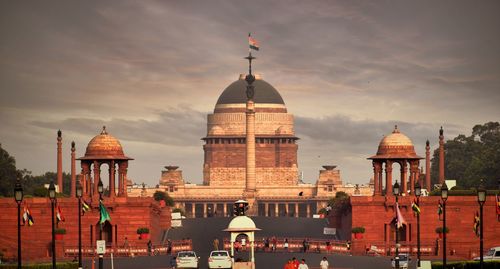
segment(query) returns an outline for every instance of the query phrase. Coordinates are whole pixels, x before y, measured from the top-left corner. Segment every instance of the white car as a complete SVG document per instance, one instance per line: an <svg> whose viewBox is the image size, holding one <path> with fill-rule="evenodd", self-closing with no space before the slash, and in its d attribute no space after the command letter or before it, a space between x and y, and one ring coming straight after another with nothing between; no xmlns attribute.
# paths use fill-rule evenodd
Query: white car
<svg viewBox="0 0 500 269"><path fill-rule="evenodd" d="M408 268L410 259L408 254L400 254L398 255L399 259L399 268L403 269L407 269ZM391 259L392 263L392 268L396 268L395 262L395 258L393 259Z"/></svg>
<svg viewBox="0 0 500 269"><path fill-rule="evenodd" d="M212 251L208 259L208 266L210 269L217 268L224 268L228 269L232 268L232 260L230 256L228 251L220 250L218 251Z"/></svg>
<svg viewBox="0 0 500 269"><path fill-rule="evenodd" d="M176 262L177 266L177 268L198 268L199 257L197 257L196 253L193 251L182 251L177 254Z"/></svg>
<svg viewBox="0 0 500 269"><path fill-rule="evenodd" d="M500 247L494 247L490 249L489 250L487 254L483 256L483 260L500 260ZM475 257L474 260L480 260L480 257Z"/></svg>

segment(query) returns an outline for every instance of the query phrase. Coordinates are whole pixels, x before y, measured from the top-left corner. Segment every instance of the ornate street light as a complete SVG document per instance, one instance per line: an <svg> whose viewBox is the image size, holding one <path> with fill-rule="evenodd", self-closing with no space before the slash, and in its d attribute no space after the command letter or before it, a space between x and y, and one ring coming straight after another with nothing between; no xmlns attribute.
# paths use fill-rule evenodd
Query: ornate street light
<svg viewBox="0 0 500 269"><path fill-rule="evenodd" d="M78 261L78 265L79 269L82 269L82 250L81 231L81 215L82 211L81 204L81 200L83 193L82 187L80 183L80 181L78 181L76 187L76 196L78 200L78 257L79 257Z"/></svg>
<svg viewBox="0 0 500 269"><path fill-rule="evenodd" d="M417 215L417 268L420 268L421 264L420 261L421 257L420 246L420 212L418 212ZM415 188L416 204L418 208L420 208L419 201L419 199L421 195L421 187L419 183L418 182L415 184Z"/></svg>
<svg viewBox="0 0 500 269"><path fill-rule="evenodd" d="M23 198L23 189L19 179L18 179L15 185L14 192L15 201L17 202L18 208L18 259L18 269L21 269L22 267L21 245L21 209L20 209Z"/></svg>
<svg viewBox="0 0 500 269"><path fill-rule="evenodd" d="M446 268L447 261L446 258L447 253L446 246L446 237L447 233L446 222L446 203L448 196L448 188L446 184L446 182L444 182L441 187L441 196L443 203L443 258L443 268Z"/></svg>
<svg viewBox="0 0 500 269"><path fill-rule="evenodd" d="M478 202L480 207L480 214L479 218L480 229L479 234L480 232L480 268L482 269L484 268L483 253L483 207L485 203L487 192L486 194L486 189L484 188L482 180L481 179L481 183L477 191Z"/></svg>
<svg viewBox="0 0 500 269"><path fill-rule="evenodd" d="M54 214L54 210L56 198L56 194L54 182L52 180L49 186L48 193L48 194L51 201L51 209L52 229L52 269L56 269L56 259L55 240L55 231Z"/></svg>
<svg viewBox="0 0 500 269"><path fill-rule="evenodd" d="M98 185L99 200L99 204L103 203L102 202L101 199L102 201L103 188L103 184L101 180L99 180ZM99 254L99 269L102 269L103 267L103 255L101 254ZM102 240L102 224L100 220L99 221L99 240ZM101 207L102 206L98 207L101 208Z"/></svg>
<svg viewBox="0 0 500 269"><path fill-rule="evenodd" d="M397 269L401 268L399 266L399 233L397 224L397 220L394 224L395 226L395 233L396 231L395 240L395 268ZM393 186L393 193L395 197L396 206L394 207L396 212L397 209L398 203L398 197L400 194L400 187L398 182L396 181L394 185Z"/></svg>

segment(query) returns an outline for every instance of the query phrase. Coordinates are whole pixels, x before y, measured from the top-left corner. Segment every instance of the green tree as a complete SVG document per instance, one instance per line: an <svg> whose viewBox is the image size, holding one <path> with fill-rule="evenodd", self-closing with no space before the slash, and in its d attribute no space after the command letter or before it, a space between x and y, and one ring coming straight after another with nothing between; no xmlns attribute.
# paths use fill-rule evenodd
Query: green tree
<svg viewBox="0 0 500 269"><path fill-rule="evenodd" d="M491 188L497 188L500 177L500 141L500 124L497 122L489 122L482 125L477 125L472 128L472 132L470 136L460 135L451 140L446 141L444 145L445 151L445 175L446 179L456 179L458 187L466 189L478 187L482 178L486 187ZM436 149L433 154L431 172L431 178L434 183L438 183L439 169L439 149Z"/></svg>
<svg viewBox="0 0 500 269"><path fill-rule="evenodd" d="M159 201L164 200L166 205L169 206L174 206L174 202L173 200L166 192L162 191L156 191L153 195L154 200Z"/></svg>
<svg viewBox="0 0 500 269"><path fill-rule="evenodd" d="M7 151L2 148L0 143L0 196L13 196L13 191L16 180L22 176L16 168L16 162L14 157L10 155Z"/></svg>

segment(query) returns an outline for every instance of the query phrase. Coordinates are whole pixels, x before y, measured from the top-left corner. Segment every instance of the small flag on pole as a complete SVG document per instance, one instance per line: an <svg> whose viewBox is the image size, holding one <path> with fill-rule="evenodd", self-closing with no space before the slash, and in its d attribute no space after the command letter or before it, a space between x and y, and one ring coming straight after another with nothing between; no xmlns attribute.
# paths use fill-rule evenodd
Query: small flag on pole
<svg viewBox="0 0 500 269"><path fill-rule="evenodd" d="M57 221L58 223L62 221L64 222L65 220L65 218L62 213L61 207L58 204L57 208L57 212L56 215Z"/></svg>
<svg viewBox="0 0 500 269"><path fill-rule="evenodd" d="M28 207L26 206L24 207L23 220L23 225L25 225L27 221L28 225L28 226L32 226L34 224L34 220L32 216Z"/></svg>
<svg viewBox="0 0 500 269"><path fill-rule="evenodd" d="M416 215L419 215L420 213L420 208L417 204L415 200L414 200L411 205L412 209Z"/></svg>
<svg viewBox="0 0 500 269"><path fill-rule="evenodd" d="M437 214L440 216L443 212L443 206L440 200L438 203L438 207Z"/></svg>
<svg viewBox="0 0 500 269"><path fill-rule="evenodd" d="M91 208L85 201L84 201L82 201L82 213L84 214L92 209Z"/></svg>
<svg viewBox="0 0 500 269"><path fill-rule="evenodd" d="M479 214L476 210L476 214L474 216L473 230L476 236L479 236L480 234L480 228L479 230L480 222Z"/></svg>
<svg viewBox="0 0 500 269"><path fill-rule="evenodd" d="M257 51L259 50L259 44L257 40L251 37L251 33L250 32L248 36L249 48Z"/></svg>
<svg viewBox="0 0 500 269"><path fill-rule="evenodd" d="M399 208L399 204L397 202L396 205L396 214L397 228L399 228L403 227L403 224L406 223L406 222L403 217L401 213Z"/></svg>
<svg viewBox="0 0 500 269"><path fill-rule="evenodd" d="M99 221L101 225L107 221L111 221L111 219L109 214L102 202L102 200L100 200L99 203L100 216L100 220Z"/></svg>

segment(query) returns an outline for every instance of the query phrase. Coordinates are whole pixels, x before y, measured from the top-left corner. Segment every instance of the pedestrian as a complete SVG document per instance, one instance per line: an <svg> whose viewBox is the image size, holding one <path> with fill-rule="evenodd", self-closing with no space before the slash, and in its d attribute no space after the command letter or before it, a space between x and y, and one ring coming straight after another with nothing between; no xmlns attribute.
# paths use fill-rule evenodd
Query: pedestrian
<svg viewBox="0 0 500 269"><path fill-rule="evenodd" d="M288 259L284 266L284 269L294 269L291 259Z"/></svg>
<svg viewBox="0 0 500 269"><path fill-rule="evenodd" d="M320 263L320 268L323 269L328 269L329 265L329 264L326 257L323 257L323 258Z"/></svg>
<svg viewBox="0 0 500 269"><path fill-rule="evenodd" d="M170 265L171 269L175 269L176 267L176 257L174 256L172 256L170 260Z"/></svg>
<svg viewBox="0 0 500 269"><path fill-rule="evenodd" d="M129 246L128 238L126 236L124 242L123 247L125 251L127 256L129 256L130 251Z"/></svg>
<svg viewBox="0 0 500 269"><path fill-rule="evenodd" d="M151 256L152 250L152 243L150 239L147 244L148 254L150 256Z"/></svg>
<svg viewBox="0 0 500 269"><path fill-rule="evenodd" d="M240 243L237 239L234 243L234 247L237 254L239 252L239 248L241 247Z"/></svg>
<svg viewBox="0 0 500 269"><path fill-rule="evenodd" d="M219 250L219 242L218 238L215 238L213 241L213 246L214 250Z"/></svg>
<svg viewBox="0 0 500 269"><path fill-rule="evenodd" d="M265 240L265 251L268 251L269 247L269 242L270 244L268 236Z"/></svg>
<svg viewBox="0 0 500 269"><path fill-rule="evenodd" d="M284 248L285 252L288 252L289 242L288 244L288 239L286 238L284 242Z"/></svg>
<svg viewBox="0 0 500 269"><path fill-rule="evenodd" d="M172 242L169 238L167 241L167 254L170 255L172 251Z"/></svg>
<svg viewBox="0 0 500 269"><path fill-rule="evenodd" d="M307 242L305 238L302 243L303 247L303 252L305 253L307 250Z"/></svg>
<svg viewBox="0 0 500 269"><path fill-rule="evenodd" d="M294 266L293 268L295 269L299 269L298 268L300 264L298 260L294 257L292 258L292 262Z"/></svg>
<svg viewBox="0 0 500 269"><path fill-rule="evenodd" d="M309 269L308 265L306 264L305 259L302 259L300 264L298 268L299 269Z"/></svg>
<svg viewBox="0 0 500 269"><path fill-rule="evenodd" d="M272 251L274 252L276 251L277 241L276 237L274 235L272 238Z"/></svg>

